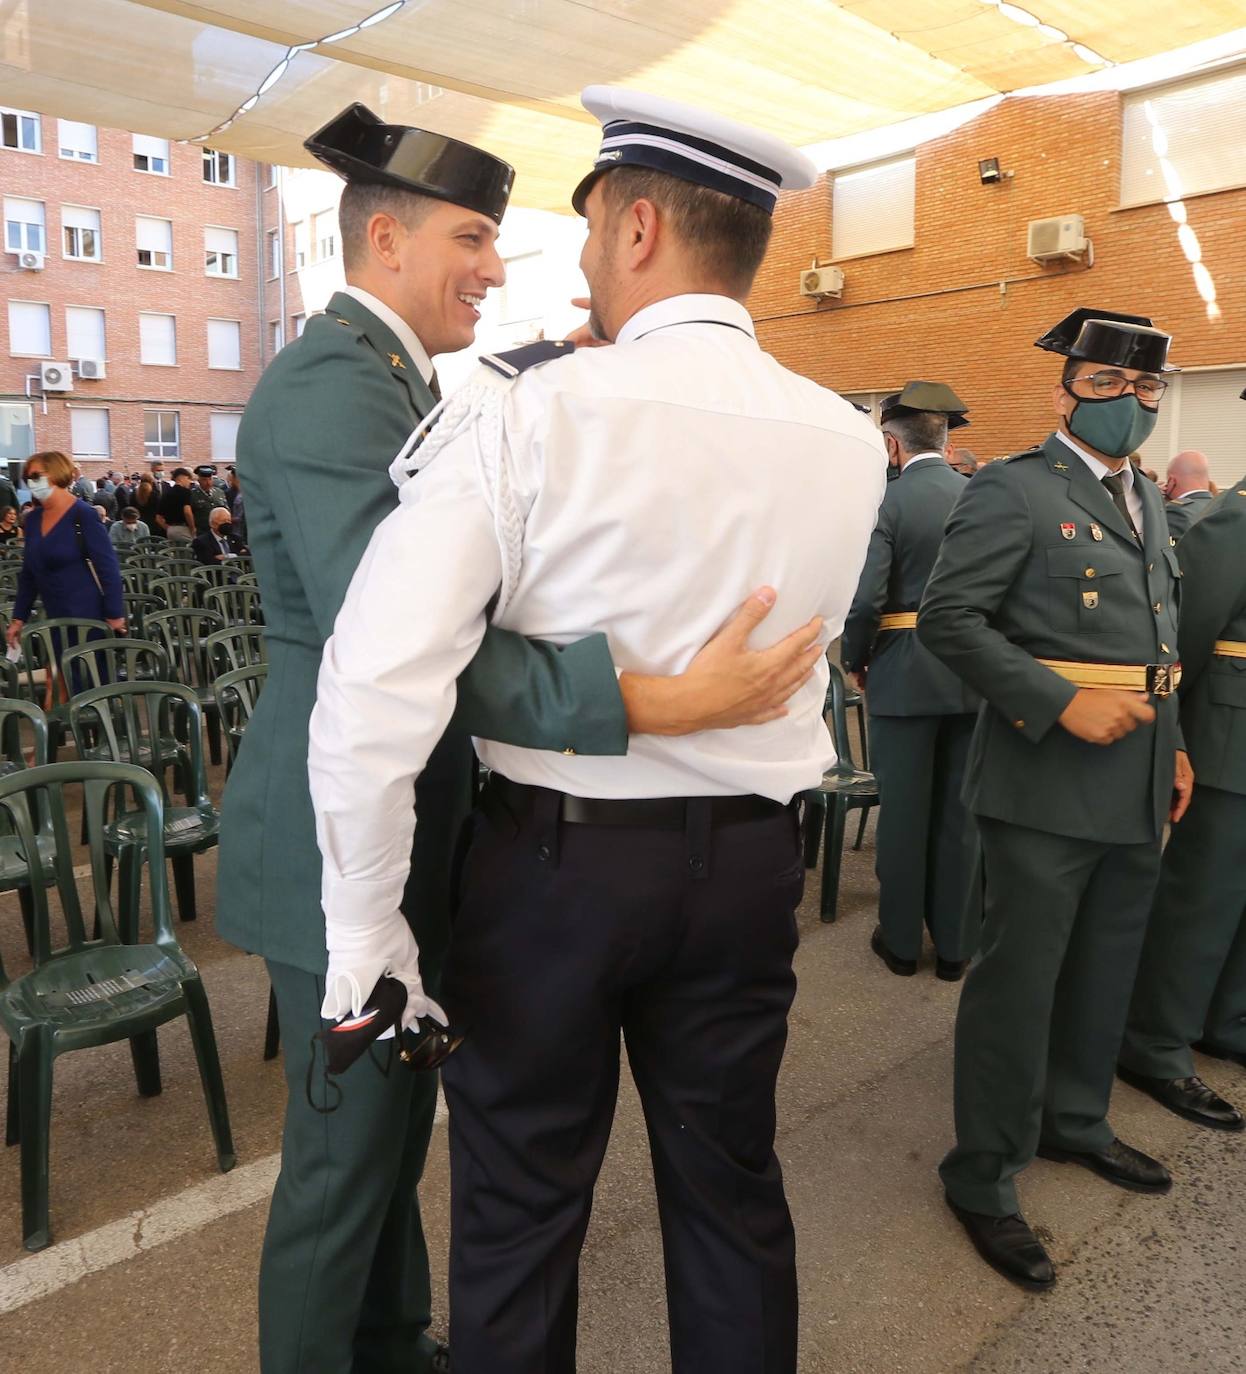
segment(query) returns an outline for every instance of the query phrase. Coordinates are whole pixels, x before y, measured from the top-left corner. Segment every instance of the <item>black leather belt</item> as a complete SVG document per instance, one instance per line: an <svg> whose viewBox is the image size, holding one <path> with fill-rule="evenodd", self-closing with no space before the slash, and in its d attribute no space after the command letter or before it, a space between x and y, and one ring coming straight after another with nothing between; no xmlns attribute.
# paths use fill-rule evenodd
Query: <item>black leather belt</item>
<svg viewBox="0 0 1246 1374"><path fill-rule="evenodd" d="M485 785L517 816L526 815L540 795L554 795L560 797L560 819L569 824L685 830L688 822L689 802L708 802L712 825L777 817L790 809L782 803L753 794L698 798L674 797L631 799L582 798L512 781L494 772Z"/></svg>

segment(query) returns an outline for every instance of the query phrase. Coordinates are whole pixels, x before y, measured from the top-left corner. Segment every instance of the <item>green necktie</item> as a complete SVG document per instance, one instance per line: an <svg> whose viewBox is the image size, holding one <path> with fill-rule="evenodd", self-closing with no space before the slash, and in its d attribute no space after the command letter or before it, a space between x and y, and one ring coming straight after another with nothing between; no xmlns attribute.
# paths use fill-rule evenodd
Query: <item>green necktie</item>
<svg viewBox="0 0 1246 1374"><path fill-rule="evenodd" d="M1115 506L1129 527L1136 541L1141 542L1141 537L1135 525L1128 507L1124 491L1124 477L1122 473L1105 475L1101 480L1103 485L1108 491Z"/></svg>

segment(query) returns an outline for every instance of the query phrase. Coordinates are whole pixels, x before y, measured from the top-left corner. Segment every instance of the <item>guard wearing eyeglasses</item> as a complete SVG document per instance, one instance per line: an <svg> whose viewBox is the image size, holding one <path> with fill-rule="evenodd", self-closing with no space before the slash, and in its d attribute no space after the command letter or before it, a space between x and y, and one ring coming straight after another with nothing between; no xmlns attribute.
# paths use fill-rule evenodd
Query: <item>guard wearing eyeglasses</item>
<svg viewBox="0 0 1246 1374"><path fill-rule="evenodd" d="M1036 342L1067 360L1052 396L1059 426L1041 446L979 471L955 509L918 617L920 641L986 699L971 746L965 797L979 824L984 861L985 917L980 953L965 982L955 1032L955 1146L939 1168L949 1204L988 1264L1027 1288L1044 1289L1056 1281L1050 1258L1020 1213L1015 1177L1036 1156L1086 1167L1114 1184L1139 1192L1166 1193L1172 1181L1163 1165L1117 1139L1107 1119L1114 1069L1158 871L1163 826L1185 814L1193 784L1178 721L1177 565L1158 487L1135 476L1127 457L1154 429L1166 384L1169 338L1143 317L1080 308Z"/></svg>

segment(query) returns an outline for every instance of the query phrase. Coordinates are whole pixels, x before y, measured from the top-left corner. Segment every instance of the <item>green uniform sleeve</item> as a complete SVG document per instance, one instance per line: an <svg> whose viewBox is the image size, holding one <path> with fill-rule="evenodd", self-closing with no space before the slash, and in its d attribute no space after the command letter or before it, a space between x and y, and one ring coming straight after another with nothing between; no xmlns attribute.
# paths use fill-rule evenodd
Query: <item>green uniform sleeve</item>
<svg viewBox="0 0 1246 1374"><path fill-rule="evenodd" d="M1246 532L1232 505L1222 506L1192 525L1177 547L1182 570L1178 647L1182 668L1181 695L1188 693L1206 668L1215 642L1227 624L1243 613L1243 589L1246 585Z"/></svg>
<svg viewBox="0 0 1246 1374"><path fill-rule="evenodd" d="M841 663L847 672L858 672L867 666L887 596L894 546L894 516L884 503L869 543L866 560L845 624L841 648Z"/></svg>
<svg viewBox="0 0 1246 1374"><path fill-rule="evenodd" d="M1030 556L1034 526L1023 486L1002 464L991 464L977 472L954 508L919 614L917 633L922 644L1012 722L1024 737L1036 743L1049 732L1078 690L1046 667L994 628L993 620L1014 580Z"/></svg>
<svg viewBox="0 0 1246 1374"><path fill-rule="evenodd" d="M288 398L279 414L270 414L271 450L286 458L269 479L294 533L287 544L321 635L327 639L374 529L396 508L396 492L387 470L413 428L412 411L368 341L353 330L338 326L287 379ZM459 721L473 734L524 747L592 754L624 754L627 748L626 716L606 638L596 634L562 648L490 626L478 654L459 679ZM394 612L418 614L420 597L436 594L436 588L412 588L410 607Z"/></svg>

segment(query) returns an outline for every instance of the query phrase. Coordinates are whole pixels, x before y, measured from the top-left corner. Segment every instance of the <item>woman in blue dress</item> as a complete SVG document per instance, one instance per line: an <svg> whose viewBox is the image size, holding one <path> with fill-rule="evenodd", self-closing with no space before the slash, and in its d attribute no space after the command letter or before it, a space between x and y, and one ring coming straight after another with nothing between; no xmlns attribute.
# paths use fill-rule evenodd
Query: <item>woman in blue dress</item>
<svg viewBox="0 0 1246 1374"><path fill-rule="evenodd" d="M48 618L102 619L116 635L125 633L123 590L118 559L98 512L67 490L73 480L73 463L61 452L44 452L29 457L24 468L24 480L38 505L25 522L24 556L7 636L9 647L19 646L22 629L38 597ZM59 659L60 645L54 649Z"/></svg>

